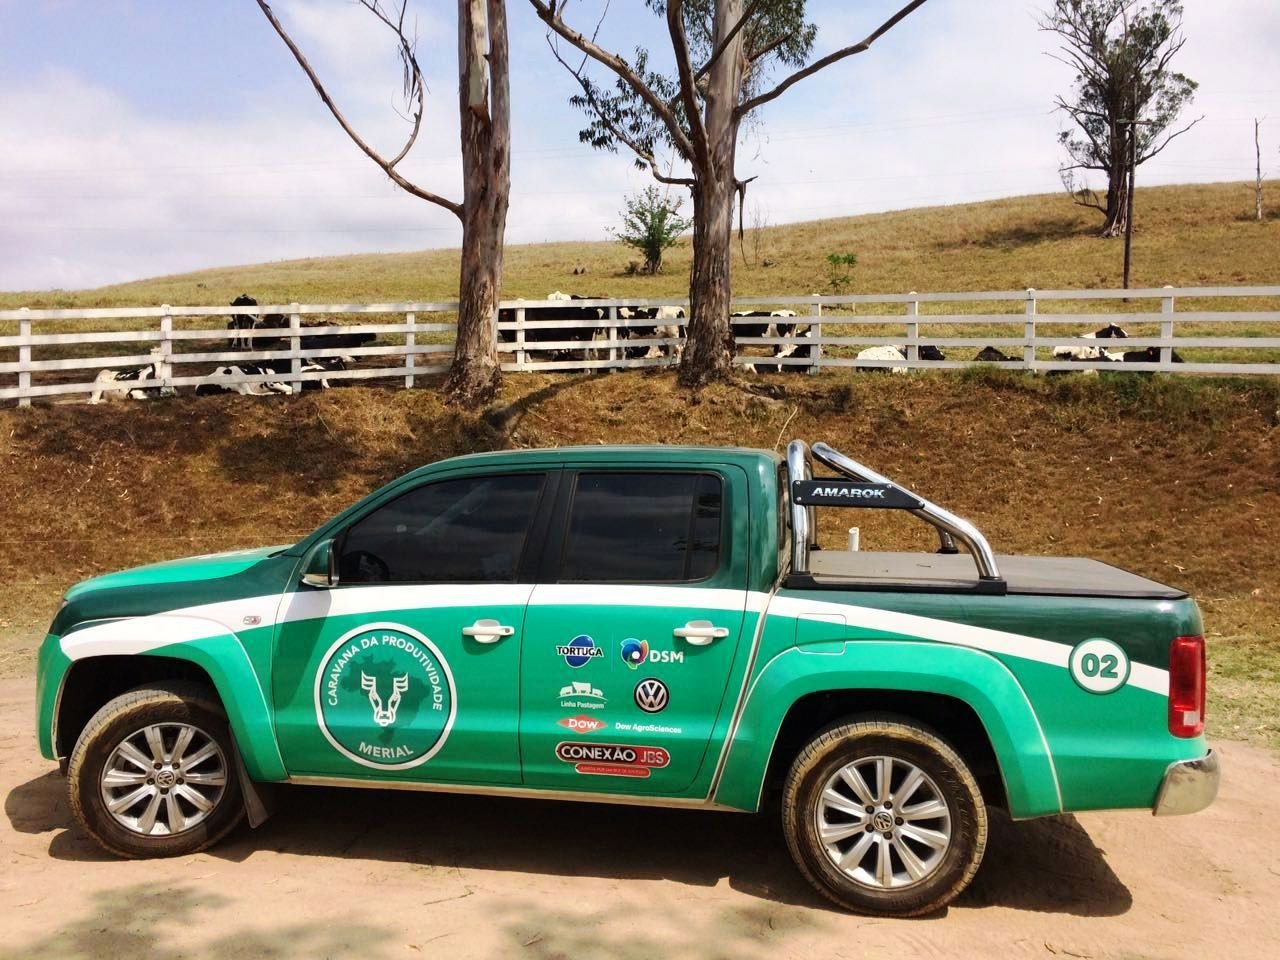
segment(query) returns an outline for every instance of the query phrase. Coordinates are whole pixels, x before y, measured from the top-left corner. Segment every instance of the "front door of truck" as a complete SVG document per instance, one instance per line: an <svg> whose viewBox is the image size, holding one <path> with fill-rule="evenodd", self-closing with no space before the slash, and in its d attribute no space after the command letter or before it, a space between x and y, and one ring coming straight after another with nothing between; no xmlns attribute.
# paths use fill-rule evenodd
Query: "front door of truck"
<svg viewBox="0 0 1280 960"><path fill-rule="evenodd" d="M340 583L327 590L300 585L283 603L272 676L277 712L277 731L285 766L293 776L515 784L520 778L517 732L520 647L524 614L532 586L529 570L542 501L551 495L553 473L535 471L469 475L428 481L376 503L335 537Z"/></svg>
<svg viewBox="0 0 1280 960"><path fill-rule="evenodd" d="M579 791L671 795L690 787L706 759L712 730L722 708L744 621L746 598L745 544L731 549L727 474L732 472L583 470L564 476L556 528L549 536L549 557L544 559L545 580L535 587L526 616L523 650L520 739L526 785Z"/></svg>

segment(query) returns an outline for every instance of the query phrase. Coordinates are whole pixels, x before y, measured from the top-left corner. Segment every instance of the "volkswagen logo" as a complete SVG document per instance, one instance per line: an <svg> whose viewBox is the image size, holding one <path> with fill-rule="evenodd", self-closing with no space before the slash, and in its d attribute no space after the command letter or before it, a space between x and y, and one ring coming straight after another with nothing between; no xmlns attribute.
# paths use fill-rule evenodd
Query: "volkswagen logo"
<svg viewBox="0 0 1280 960"><path fill-rule="evenodd" d="M657 713L661 711L669 704L669 693L667 687L662 681L650 678L640 681L635 688L634 697L635 704L643 711L649 713Z"/></svg>

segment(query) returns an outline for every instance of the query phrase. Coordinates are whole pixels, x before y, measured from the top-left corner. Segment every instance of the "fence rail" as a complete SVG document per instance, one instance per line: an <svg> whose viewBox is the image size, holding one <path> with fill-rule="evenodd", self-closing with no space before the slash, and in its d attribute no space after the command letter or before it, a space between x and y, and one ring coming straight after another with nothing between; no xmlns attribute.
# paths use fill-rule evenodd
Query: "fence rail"
<svg viewBox="0 0 1280 960"><path fill-rule="evenodd" d="M795 316L770 319L799 326L789 335L737 336L738 364L814 372L832 368L956 369L971 365L977 352L988 346L1007 354L1009 368L1042 371L1118 370L1113 361L1082 362L1053 356L1053 349L1091 343L1114 351L1156 348L1157 361L1125 363L1123 370L1205 374L1280 374L1280 309L1248 309L1251 300L1280 308L1280 286L1068 290L745 297L734 300L734 310L792 310ZM181 306L0 310L0 398L28 405L33 398L92 394L102 371L144 368L143 378L127 381L128 389L168 391L203 385L253 388L263 384L289 384L293 390L315 381L389 379L413 388L418 377L445 371L452 353L457 304L450 301L368 304L300 304L253 306ZM592 371L673 365L678 357L686 319L636 316L639 310L688 307L685 299L504 300L495 325L504 371ZM228 331L225 317L274 315L276 326ZM1112 323L1125 327L1126 339L1083 341L1080 335ZM904 359L857 357L862 348L897 346ZM944 360L921 358L926 345L951 352ZM735 328L760 324L765 317L734 317ZM128 353L103 352L103 346L124 345ZM1056 312L1077 302L1088 312ZM1234 325L1219 335L1207 335L1222 323ZM1098 310L1098 301L1109 301L1114 310ZM1179 302L1191 300L1191 309L1176 310ZM241 368L269 364L268 371ZM334 369L315 369L319 360ZM563 314L548 321L548 310Z"/></svg>

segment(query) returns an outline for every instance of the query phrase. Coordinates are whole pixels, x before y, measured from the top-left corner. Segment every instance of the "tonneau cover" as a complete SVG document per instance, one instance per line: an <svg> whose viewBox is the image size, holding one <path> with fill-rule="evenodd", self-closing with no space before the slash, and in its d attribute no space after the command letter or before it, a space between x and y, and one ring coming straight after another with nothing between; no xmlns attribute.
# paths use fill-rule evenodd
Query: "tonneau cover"
<svg viewBox="0 0 1280 960"><path fill-rule="evenodd" d="M973 559L966 554L936 554L893 552L844 552L816 550L809 554L810 582L802 585L820 589L887 590L969 592L979 585ZM1082 558L1000 555L996 558L1009 594L1177 600L1188 595L1183 591L1096 560Z"/></svg>

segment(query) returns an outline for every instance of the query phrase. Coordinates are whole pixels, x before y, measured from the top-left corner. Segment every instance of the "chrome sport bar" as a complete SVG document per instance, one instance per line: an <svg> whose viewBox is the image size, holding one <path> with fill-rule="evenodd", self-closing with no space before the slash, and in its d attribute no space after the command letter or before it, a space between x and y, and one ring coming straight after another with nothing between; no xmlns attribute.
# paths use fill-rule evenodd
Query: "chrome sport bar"
<svg viewBox="0 0 1280 960"><path fill-rule="evenodd" d="M955 552L953 538L963 543L975 561L981 581L1002 581L994 554L987 540L973 524L918 495L819 441L812 446L812 455L820 462L851 480L887 485L920 502L920 507L908 511L936 528L941 539L943 552ZM799 506L791 499L791 515L793 532L792 553L792 571L800 573L808 572L808 549L816 542L816 526L812 507ZM796 440L790 443L787 450L789 481L812 479L807 446L804 441Z"/></svg>

